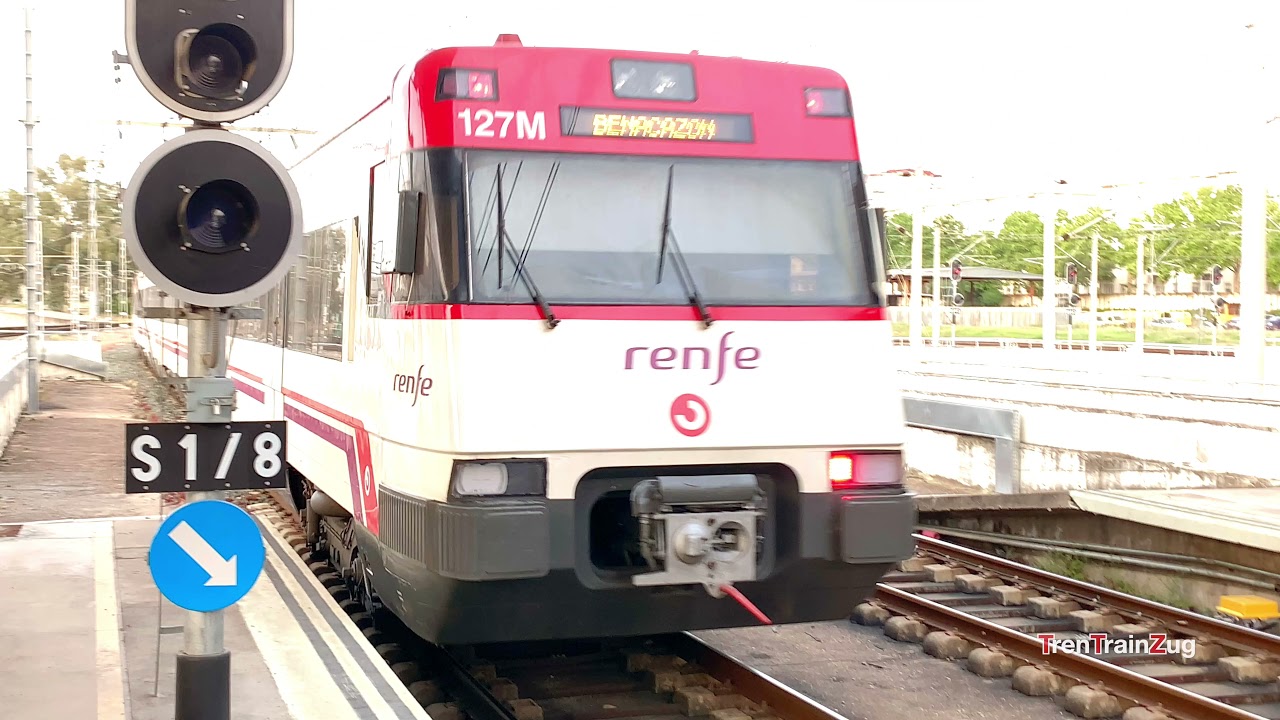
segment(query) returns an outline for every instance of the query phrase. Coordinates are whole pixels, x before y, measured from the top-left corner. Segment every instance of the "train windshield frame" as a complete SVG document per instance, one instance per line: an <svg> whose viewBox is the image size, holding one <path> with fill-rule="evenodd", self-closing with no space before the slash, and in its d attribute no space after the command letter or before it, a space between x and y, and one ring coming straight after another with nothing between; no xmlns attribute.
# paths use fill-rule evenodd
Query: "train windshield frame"
<svg viewBox="0 0 1280 720"><path fill-rule="evenodd" d="M693 285L707 306L876 306L867 241L868 226L856 209L866 203L857 163L535 152L471 149L461 152L462 208L465 218L465 260L469 301L479 303L524 304L531 298L516 269L519 263L551 305L687 305ZM506 247L498 241L499 218L509 240ZM502 176L502 213L498 201L498 175Z"/></svg>

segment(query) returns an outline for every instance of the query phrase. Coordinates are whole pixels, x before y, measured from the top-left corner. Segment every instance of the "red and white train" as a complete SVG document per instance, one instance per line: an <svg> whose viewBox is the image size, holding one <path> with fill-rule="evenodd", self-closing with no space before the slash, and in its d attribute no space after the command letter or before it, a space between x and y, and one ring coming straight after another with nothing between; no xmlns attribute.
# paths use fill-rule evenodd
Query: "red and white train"
<svg viewBox="0 0 1280 720"><path fill-rule="evenodd" d="M524 47L516 36L501 36L495 46L438 49L399 70L387 98L289 169L302 197L306 254L282 284L258 302L267 320L237 321L228 345L239 420L287 418L292 500L307 513L309 540L341 566L364 603L385 605L419 635L442 644L643 634L755 624L755 618L725 595L740 592L776 623L844 618L890 567L913 552L914 501L902 483L903 414L884 305L883 256L866 199L846 82L829 69L730 58L607 50ZM185 328L181 322L135 318L136 340L169 373L185 373ZM137 305L165 304L143 280Z"/></svg>

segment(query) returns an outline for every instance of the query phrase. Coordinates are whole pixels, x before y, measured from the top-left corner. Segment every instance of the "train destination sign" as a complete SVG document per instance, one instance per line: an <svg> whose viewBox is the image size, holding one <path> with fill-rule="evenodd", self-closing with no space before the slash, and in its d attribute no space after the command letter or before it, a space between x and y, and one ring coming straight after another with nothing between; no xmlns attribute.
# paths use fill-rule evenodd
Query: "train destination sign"
<svg viewBox="0 0 1280 720"><path fill-rule="evenodd" d="M674 114L662 112L590 108L567 106L561 108L561 122L562 134L572 136L609 137L750 143L754 140L752 120L749 115L712 114Z"/></svg>

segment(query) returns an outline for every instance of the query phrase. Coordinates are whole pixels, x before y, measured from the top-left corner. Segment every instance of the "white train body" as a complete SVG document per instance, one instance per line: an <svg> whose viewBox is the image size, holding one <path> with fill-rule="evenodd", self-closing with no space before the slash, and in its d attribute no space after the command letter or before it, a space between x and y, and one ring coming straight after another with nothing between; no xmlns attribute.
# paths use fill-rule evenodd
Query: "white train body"
<svg viewBox="0 0 1280 720"><path fill-rule="evenodd" d="M419 77L461 60L440 50L400 73L391 98L290 170L303 200L309 253L280 288L260 302L266 321L238 321L228 345L230 375L237 387L236 420L288 419L288 455L298 504L321 494L341 508L324 510L324 545L341 555L354 577L424 637L444 643L655 632L748 624L751 618L716 591L735 583L777 622L843 617L892 563L911 553L912 498L901 486L902 404L890 352L891 330L880 300L862 306L709 306L714 323L706 328L692 304L566 304L549 297L558 324L551 329L522 286L498 305L448 297L415 303L416 284L448 283L447 249L419 246L415 273L379 273L396 262L397 196L416 169L385 173L415 149L396 133ZM137 344L171 374L185 375L187 347L184 323L135 318ZM740 533L738 546L720 551L720 563L676 558L681 545L710 539L678 536L679 518L695 516ZM609 550L640 516L669 528L655 567ZM668 497L646 510L635 503L638 482L672 476L686 479L659 487ZM166 301L142 278L138 303L153 306ZM425 212L430 238L443 212L434 205ZM850 243L869 242L864 214ZM478 280L468 275L455 292L474 293ZM535 281L554 275L529 261ZM474 197L460 203L464 215L476 207ZM481 67L507 67L486 56ZM525 482L537 492L510 491Z"/></svg>

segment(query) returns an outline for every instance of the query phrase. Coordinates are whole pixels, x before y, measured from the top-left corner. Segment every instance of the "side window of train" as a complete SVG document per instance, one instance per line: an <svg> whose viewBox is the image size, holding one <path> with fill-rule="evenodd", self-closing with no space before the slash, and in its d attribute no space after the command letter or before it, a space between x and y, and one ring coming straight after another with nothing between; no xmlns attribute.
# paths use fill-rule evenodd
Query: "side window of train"
<svg viewBox="0 0 1280 720"><path fill-rule="evenodd" d="M238 319L232 321L231 330L233 337L263 342L266 338L265 329L270 319ZM242 303L240 307L263 309L265 304L265 298L259 297L250 302ZM234 353L234 344L232 348Z"/></svg>
<svg viewBox="0 0 1280 720"><path fill-rule="evenodd" d="M381 281L378 275L391 272L394 266L396 239L398 224L398 178L397 167L386 161L374 167L374 176L371 190L372 202L371 235L372 281L381 288Z"/></svg>
<svg viewBox="0 0 1280 720"><path fill-rule="evenodd" d="M288 283L288 348L338 360L342 359L343 349L345 298L347 283L347 241L352 219L344 219L304 234L305 257L296 265Z"/></svg>
<svg viewBox="0 0 1280 720"><path fill-rule="evenodd" d="M366 215L366 230L364 234L364 270L366 295L371 308L377 306L382 296L382 284L380 280L381 243L382 233L376 231L376 225L382 221L378 212L377 193L380 184L378 179L385 176L385 161L369 169L369 184L368 209Z"/></svg>

